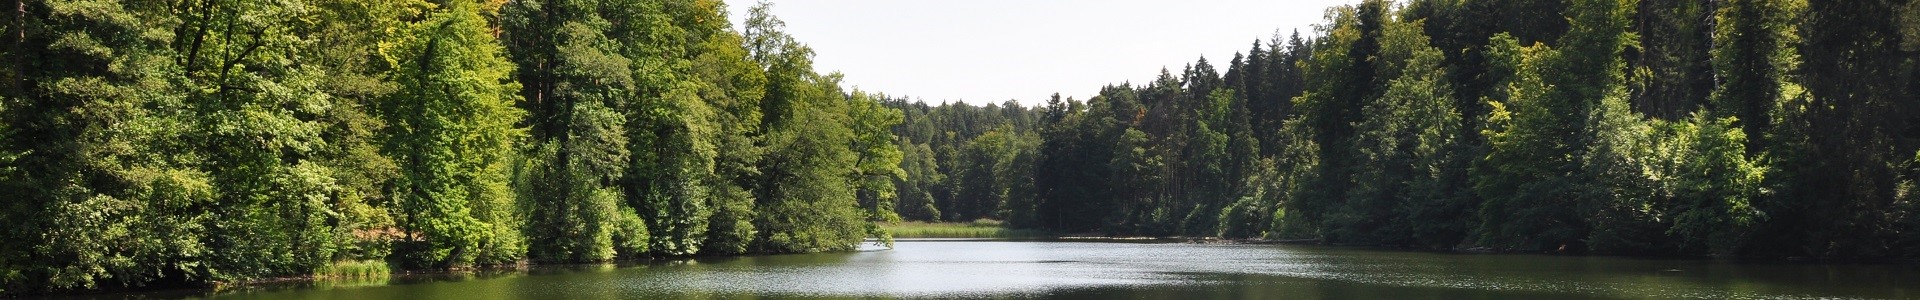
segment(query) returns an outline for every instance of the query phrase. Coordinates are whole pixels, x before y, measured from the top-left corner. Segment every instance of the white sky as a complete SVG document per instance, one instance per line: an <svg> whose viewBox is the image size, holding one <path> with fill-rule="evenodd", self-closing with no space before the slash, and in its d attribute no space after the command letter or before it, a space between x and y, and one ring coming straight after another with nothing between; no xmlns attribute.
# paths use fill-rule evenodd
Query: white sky
<svg viewBox="0 0 1920 300"><path fill-rule="evenodd" d="M958 100L976 104L997 103L1013 98L1030 105L1042 102L1053 93L1085 100L1103 85L1130 81L1139 85L1151 81L1163 66L1176 75L1182 67L1203 55L1223 74L1234 53L1247 51L1255 40L1267 40L1277 32L1284 36L1297 28L1304 36L1312 33L1311 25L1321 23L1327 7L1360 2L1356 0L1296 0L1078 1L965 0L810 0L802 1L776 1L771 12L787 23L787 32L816 51L816 71L845 73L845 85L868 91L918 98L933 103ZM740 26L755 0L730 0L728 13L736 26Z"/></svg>

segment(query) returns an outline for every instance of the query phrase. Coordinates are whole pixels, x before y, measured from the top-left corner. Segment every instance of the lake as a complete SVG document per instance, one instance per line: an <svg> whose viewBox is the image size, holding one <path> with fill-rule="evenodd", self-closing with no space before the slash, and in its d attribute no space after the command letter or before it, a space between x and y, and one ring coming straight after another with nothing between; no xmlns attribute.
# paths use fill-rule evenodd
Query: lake
<svg viewBox="0 0 1920 300"><path fill-rule="evenodd" d="M893 249L865 249L859 252L717 258L599 266L545 266L523 271L468 275L409 275L378 282L352 283L320 283L257 287L211 294L205 291L181 291L92 297L267 299L646 299L1017 298L1083 299L1249 299L1296 298L1391 299L1421 298L1534 299L1704 298L1723 299L1871 299L1920 297L1920 267L1909 265L1848 265L1796 263L1754 263L1573 256L1453 254L1292 245L1251 245L1127 242L1003 241L971 240L903 240Z"/></svg>

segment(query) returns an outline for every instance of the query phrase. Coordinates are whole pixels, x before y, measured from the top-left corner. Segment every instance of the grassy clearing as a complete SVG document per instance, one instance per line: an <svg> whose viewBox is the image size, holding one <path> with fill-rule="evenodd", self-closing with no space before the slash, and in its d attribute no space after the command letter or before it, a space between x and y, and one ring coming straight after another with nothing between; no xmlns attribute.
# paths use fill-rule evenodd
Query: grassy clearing
<svg viewBox="0 0 1920 300"><path fill-rule="evenodd" d="M314 272L313 277L317 279L339 279L343 280L366 279L383 279L389 277L392 272L386 262L378 260L357 260L353 261L340 261L323 266Z"/></svg>
<svg viewBox="0 0 1920 300"><path fill-rule="evenodd" d="M1051 236L1043 232L1035 230L1011 229L1004 228L999 221L983 220L965 223L953 223L905 222L893 224L883 224L882 227L889 231L894 238L1037 238Z"/></svg>

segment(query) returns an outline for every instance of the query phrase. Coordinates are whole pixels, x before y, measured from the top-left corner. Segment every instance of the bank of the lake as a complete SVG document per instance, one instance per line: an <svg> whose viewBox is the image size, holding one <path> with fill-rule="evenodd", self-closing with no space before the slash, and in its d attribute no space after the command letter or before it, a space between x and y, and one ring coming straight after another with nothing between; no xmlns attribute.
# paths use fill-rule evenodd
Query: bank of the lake
<svg viewBox="0 0 1920 300"><path fill-rule="evenodd" d="M977 220L972 222L928 222L910 221L884 224L880 226L895 238L983 238L1006 239L1026 239L1055 237L1059 235L1044 231L1028 229L1015 229L1004 227L999 221L989 220Z"/></svg>
<svg viewBox="0 0 1920 300"><path fill-rule="evenodd" d="M220 291L194 290L67 297L77 299L170 299L193 298L254 299L570 299L593 298L675 299L692 298L743 299L938 298L1157 299L1333 298L1364 299L1436 298L1511 299L1711 298L1718 299L1895 299L1920 297L1920 267L1895 264L1738 263L1720 261L1508 254L1473 255L1282 244L1227 244L1108 241L1025 241L901 239L893 249L870 247L854 252L702 258L613 265L544 265L515 270L451 274L404 274L383 280L264 285Z"/></svg>

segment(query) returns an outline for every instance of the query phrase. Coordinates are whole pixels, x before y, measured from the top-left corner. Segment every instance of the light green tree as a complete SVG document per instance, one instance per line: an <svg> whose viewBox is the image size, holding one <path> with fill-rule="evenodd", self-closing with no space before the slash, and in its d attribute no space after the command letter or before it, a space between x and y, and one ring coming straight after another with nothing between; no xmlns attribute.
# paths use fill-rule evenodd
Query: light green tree
<svg viewBox="0 0 1920 300"><path fill-rule="evenodd" d="M460 267L475 264L511 263L523 257L526 250L514 193L508 183L514 145L524 139L525 131L515 127L524 113L514 106L520 86L509 78L513 67L505 58L475 4L458 2L439 8L411 28L388 54L400 89L377 107L388 127L383 135L386 153L400 164L401 175L391 183L402 229L425 242L413 258L418 265Z"/></svg>

